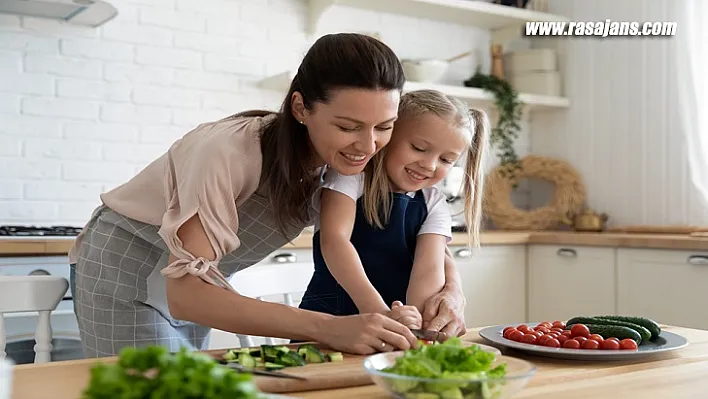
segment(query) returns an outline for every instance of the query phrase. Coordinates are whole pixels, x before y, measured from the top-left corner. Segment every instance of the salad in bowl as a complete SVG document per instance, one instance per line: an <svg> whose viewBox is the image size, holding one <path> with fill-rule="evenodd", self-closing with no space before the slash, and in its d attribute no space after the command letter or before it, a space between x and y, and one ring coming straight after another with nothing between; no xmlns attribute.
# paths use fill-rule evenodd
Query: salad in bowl
<svg viewBox="0 0 708 399"><path fill-rule="evenodd" d="M375 383L384 389L395 398L408 399L503 399L510 397L521 390L535 374L536 370L535 366L527 361L494 353L474 344L465 345L459 338L453 337L442 343L422 344L417 348L405 351L382 353L367 357L363 365Z"/></svg>

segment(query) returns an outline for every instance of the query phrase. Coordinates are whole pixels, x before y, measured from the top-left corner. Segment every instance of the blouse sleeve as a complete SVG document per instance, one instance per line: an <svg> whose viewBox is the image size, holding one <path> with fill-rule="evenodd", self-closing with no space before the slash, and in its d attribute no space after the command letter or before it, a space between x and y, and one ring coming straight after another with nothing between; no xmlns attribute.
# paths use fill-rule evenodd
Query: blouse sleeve
<svg viewBox="0 0 708 399"><path fill-rule="evenodd" d="M238 228L237 199L240 193L249 188L249 180L258 180L258 176L249 176L249 158L247 154L252 153L253 148L243 148L246 140L234 140L233 125L205 124L198 127L173 146L167 153L165 186L166 211L163 217L159 233L170 251L177 259L160 272L166 277L177 278L190 274L197 276L208 282L231 289L230 285L218 269L218 263L224 255L239 247L240 241L237 235ZM185 249L177 234L178 228L196 214L198 215L216 257L213 261L200 256L196 256Z"/></svg>

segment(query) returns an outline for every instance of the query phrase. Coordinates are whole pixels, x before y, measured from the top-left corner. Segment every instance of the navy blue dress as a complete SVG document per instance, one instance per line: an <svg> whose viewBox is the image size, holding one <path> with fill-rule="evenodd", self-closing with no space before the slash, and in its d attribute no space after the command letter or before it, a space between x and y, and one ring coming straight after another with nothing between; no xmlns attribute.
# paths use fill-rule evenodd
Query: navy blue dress
<svg viewBox="0 0 708 399"><path fill-rule="evenodd" d="M388 225L382 230L367 223L363 210L363 199L359 198L356 205L356 217L350 241L355 248L360 258L367 277L389 307L397 300L405 303L415 253L417 236L428 214L424 193L420 190L412 197L404 193L392 193L392 208ZM313 238L313 252L315 271L299 306L302 309L317 311L339 316L358 314L358 309L351 298L331 274L323 258L320 245L320 232L316 231Z"/></svg>

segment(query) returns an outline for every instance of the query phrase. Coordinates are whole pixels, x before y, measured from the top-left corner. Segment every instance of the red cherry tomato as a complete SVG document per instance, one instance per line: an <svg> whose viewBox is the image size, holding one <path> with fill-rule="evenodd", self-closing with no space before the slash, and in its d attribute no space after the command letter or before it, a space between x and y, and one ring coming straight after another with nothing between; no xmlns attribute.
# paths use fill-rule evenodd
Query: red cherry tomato
<svg viewBox="0 0 708 399"><path fill-rule="evenodd" d="M535 344L538 338L535 334L531 333L530 334L526 334L521 338L521 342L529 344Z"/></svg>
<svg viewBox="0 0 708 399"><path fill-rule="evenodd" d="M513 326L508 326L503 329L503 333L505 333L509 330L513 329L517 329Z"/></svg>
<svg viewBox="0 0 708 399"><path fill-rule="evenodd" d="M570 338L572 338L572 334L570 330L564 330L561 334L561 335L568 336Z"/></svg>
<svg viewBox="0 0 708 399"><path fill-rule="evenodd" d="M638 348L637 342L631 339L627 338L620 341L620 349L625 350L637 350Z"/></svg>
<svg viewBox="0 0 708 399"><path fill-rule="evenodd" d="M545 327L541 326L537 327L536 326L536 331L537 331L541 332L545 334L551 332L551 330Z"/></svg>
<svg viewBox="0 0 708 399"><path fill-rule="evenodd" d="M555 338L551 338L546 341L545 342L544 346L558 348L560 348L560 344L559 340Z"/></svg>
<svg viewBox="0 0 708 399"><path fill-rule="evenodd" d="M553 327L549 330L556 332L562 333L562 332L566 330L561 329L563 328L555 327Z"/></svg>
<svg viewBox="0 0 708 399"><path fill-rule="evenodd" d="M508 339L513 341L520 342L520 341L525 334L522 332L518 330L510 333Z"/></svg>
<svg viewBox="0 0 708 399"><path fill-rule="evenodd" d="M562 335L561 335L556 338L560 343L562 346L566 341L570 340L570 337Z"/></svg>
<svg viewBox="0 0 708 399"><path fill-rule="evenodd" d="M517 328L515 329L519 330L523 328L529 327L525 324L521 324L515 327Z"/></svg>
<svg viewBox="0 0 708 399"><path fill-rule="evenodd" d="M546 341L547 341L554 338L548 335L544 335L541 337L537 339L536 344L541 345L545 345Z"/></svg>
<svg viewBox="0 0 708 399"><path fill-rule="evenodd" d="M581 336L571 338L577 341L581 344L588 340L586 339L588 338Z"/></svg>
<svg viewBox="0 0 708 399"><path fill-rule="evenodd" d="M549 322L545 321L538 324L537 327L544 327L550 329L552 326L553 325Z"/></svg>
<svg viewBox="0 0 708 399"><path fill-rule="evenodd" d="M609 337L611 338L607 338L604 340L612 340L617 342L618 344L620 341L619 339L614 337Z"/></svg>
<svg viewBox="0 0 708 399"><path fill-rule="evenodd" d="M520 331L525 334L528 333L533 333L535 330L527 326L523 327L516 328L518 329L516 330Z"/></svg>
<svg viewBox="0 0 708 399"><path fill-rule="evenodd" d="M588 339L581 344L581 348L584 349L589 349L593 350L594 349L598 349L600 344L597 341Z"/></svg>
<svg viewBox="0 0 708 399"><path fill-rule="evenodd" d="M567 339L562 345L563 348L572 349L579 349L581 344L577 341L573 339Z"/></svg>
<svg viewBox="0 0 708 399"><path fill-rule="evenodd" d="M565 329L563 328L567 327L564 325L566 324L559 320L557 320L552 323L552 327L557 328Z"/></svg>
<svg viewBox="0 0 708 399"><path fill-rule="evenodd" d="M590 332L588 327L586 325L582 324L574 324L571 328L571 333L573 337L581 336L588 337L590 336Z"/></svg>
<svg viewBox="0 0 708 399"><path fill-rule="evenodd" d="M512 332L517 331L519 331L514 328L512 328L505 331L504 330L503 337L509 339L509 336Z"/></svg>
<svg viewBox="0 0 708 399"><path fill-rule="evenodd" d="M601 344L600 343L600 348L604 350L619 350L620 348L620 343L614 340L603 340Z"/></svg>
<svg viewBox="0 0 708 399"><path fill-rule="evenodd" d="M601 335L597 334L591 334L588 338L588 339L598 341L596 342L600 343L604 341L604 339Z"/></svg>

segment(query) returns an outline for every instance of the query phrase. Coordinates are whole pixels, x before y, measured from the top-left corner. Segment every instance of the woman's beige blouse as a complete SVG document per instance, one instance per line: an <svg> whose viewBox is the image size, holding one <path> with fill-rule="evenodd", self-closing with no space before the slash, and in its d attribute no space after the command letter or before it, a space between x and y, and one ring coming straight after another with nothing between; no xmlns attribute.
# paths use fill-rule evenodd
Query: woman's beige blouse
<svg viewBox="0 0 708 399"><path fill-rule="evenodd" d="M111 209L125 216L146 223L159 226L159 234L177 260L161 271L167 277L180 277L188 273L198 276L209 282L230 287L216 267L223 256L239 247L237 207L257 190L260 179L262 156L260 145L260 136L263 124L276 115L271 114L264 117L229 117L221 120L200 125L175 142L164 155L157 159L126 183L100 196L102 202ZM193 255L184 249L177 235L178 228L196 213L199 217L216 256L213 261ZM82 236L80 234L69 254L71 263L75 263Z"/></svg>

